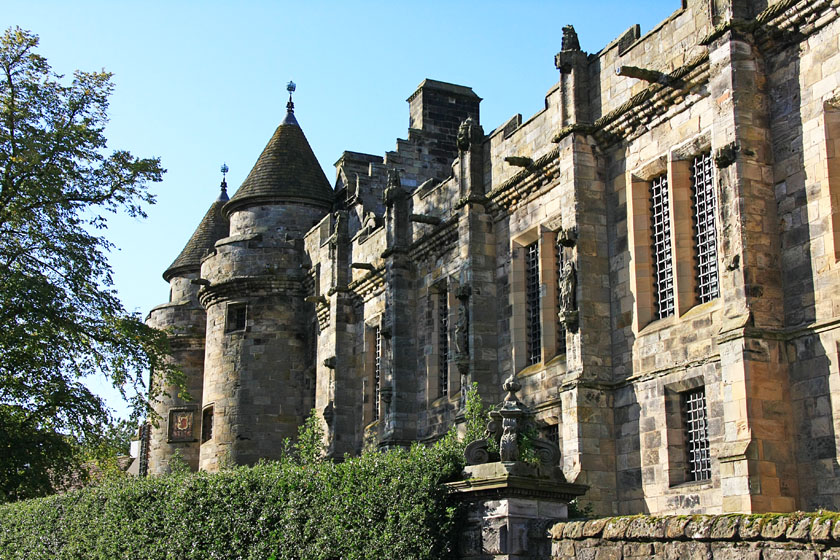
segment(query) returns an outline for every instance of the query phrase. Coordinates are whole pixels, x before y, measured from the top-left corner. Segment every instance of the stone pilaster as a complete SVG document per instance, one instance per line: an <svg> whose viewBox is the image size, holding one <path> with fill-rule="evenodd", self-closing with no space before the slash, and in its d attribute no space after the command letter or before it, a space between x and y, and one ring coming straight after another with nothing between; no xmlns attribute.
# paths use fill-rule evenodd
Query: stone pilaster
<svg viewBox="0 0 840 560"><path fill-rule="evenodd" d="M607 514L614 511L616 496L615 451L613 401L612 392L602 384L611 380L612 364L608 245L604 210L607 206L605 185L599 173L595 142L583 134L571 133L560 141L561 179L567 190L563 197L562 229L575 238L573 246L564 249L577 272L576 291L577 321L567 325L566 373L563 381L565 388L561 390L563 417L561 438L563 455L563 470L568 480L589 485L592 489L585 497L597 513Z"/></svg>
<svg viewBox="0 0 840 560"><path fill-rule="evenodd" d="M495 403L501 396L492 390L501 384L498 369L498 336L496 324L498 313L498 297L495 279L496 245L493 220L486 210L485 188L483 175L485 152L483 131L476 121L469 120L462 124L460 138L460 158L455 164L461 198L458 204L458 232L459 250L458 257L461 262L459 305L465 306L467 327L465 348L460 348L461 343L456 344L456 361L462 384L469 385L476 381L482 388L482 398ZM462 398L466 388L462 385Z"/></svg>
<svg viewBox="0 0 840 560"><path fill-rule="evenodd" d="M318 338L318 348L316 409L321 413L327 426L328 446L328 455L334 458L341 458L346 453L356 453L360 448L361 434L355 429L363 424L363 407L359 407L359 396L362 392L361 376L364 369L354 350L353 326L355 321L354 302L352 294L346 289L349 281L350 257L346 213L340 212L335 215L334 229L329 244L328 274L330 278L330 286L326 296L327 320L321 322L321 329Z"/></svg>
<svg viewBox="0 0 840 560"><path fill-rule="evenodd" d="M773 187L764 61L750 34L738 30L742 27L737 20L730 23L731 28L709 45L710 71L710 94L715 103L712 142L720 191L721 269L720 277L724 322L718 342L721 358L724 417L724 443L719 455L724 511L743 512L788 511L795 509L798 498L787 368L779 335L783 314L779 256L779 241L776 206Z"/></svg>
<svg viewBox="0 0 840 560"><path fill-rule="evenodd" d="M409 200L406 193L399 184L399 176L395 174L395 179L389 179L389 188L385 191L386 205L385 225L388 247L383 255L385 263L385 312L382 325L383 347L381 398L382 402L382 418L379 443L383 446L408 445L417 438L417 402L418 384L415 355L417 344L415 336L417 323L415 277L408 253L409 225Z"/></svg>

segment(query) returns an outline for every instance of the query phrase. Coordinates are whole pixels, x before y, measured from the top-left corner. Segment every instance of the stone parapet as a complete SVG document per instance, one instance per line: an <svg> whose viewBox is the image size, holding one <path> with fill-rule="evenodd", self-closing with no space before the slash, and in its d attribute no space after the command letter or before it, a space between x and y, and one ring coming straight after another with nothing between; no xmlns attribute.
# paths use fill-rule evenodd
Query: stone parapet
<svg viewBox="0 0 840 560"><path fill-rule="evenodd" d="M556 560L568 560L579 558L641 559L688 558L725 558L729 560L766 559L807 559L811 560L837 558L840 553L840 514L829 512L751 515L745 514L676 516L655 517L642 515L561 522L554 525L549 531L552 542L551 559Z"/></svg>

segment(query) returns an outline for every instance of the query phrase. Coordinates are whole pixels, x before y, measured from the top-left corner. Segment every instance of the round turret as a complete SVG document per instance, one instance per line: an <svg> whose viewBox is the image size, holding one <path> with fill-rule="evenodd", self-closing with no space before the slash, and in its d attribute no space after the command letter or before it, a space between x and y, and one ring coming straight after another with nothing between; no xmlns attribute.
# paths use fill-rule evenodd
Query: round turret
<svg viewBox="0 0 840 560"><path fill-rule="evenodd" d="M212 422L212 433L201 446L200 469L216 470L222 462L251 464L262 458L279 458L284 438L294 438L308 410L304 410L304 372L312 359L306 350L307 328L314 320L312 305L304 302L307 271L304 267L303 236L331 210L333 192L296 119L290 101L287 113L240 188L222 210L230 221L230 237L218 241L213 254L202 261L201 275L205 284L198 294L207 314L203 417L208 425Z"/></svg>
<svg viewBox="0 0 840 560"><path fill-rule="evenodd" d="M222 214L222 208L227 201L226 184L223 179L220 196L212 204L182 251L162 275L170 285L170 302L153 308L147 319L147 325L168 331L172 350L172 358L182 369L190 399L178 398L178 389L173 386L162 387L163 393L153 405L160 418L157 427L152 427L150 437L149 474L164 474L170 471L170 461L175 452L179 454L194 471L198 468L201 427L201 412L205 346L206 314L197 297L199 286L192 282L200 276L201 259L211 251L216 241L228 235L228 221ZM153 375L151 383L160 383Z"/></svg>

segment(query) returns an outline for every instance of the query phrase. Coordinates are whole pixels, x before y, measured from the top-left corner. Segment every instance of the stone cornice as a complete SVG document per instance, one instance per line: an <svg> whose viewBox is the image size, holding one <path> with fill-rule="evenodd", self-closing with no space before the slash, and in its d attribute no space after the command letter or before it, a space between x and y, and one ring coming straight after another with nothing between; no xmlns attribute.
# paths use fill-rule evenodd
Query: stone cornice
<svg viewBox="0 0 840 560"><path fill-rule="evenodd" d="M556 147L536 160L531 166L517 173L487 194L487 198L490 202L488 210L495 220L499 219L514 209L531 195L550 183L558 171L558 159L560 152L560 148Z"/></svg>
<svg viewBox="0 0 840 560"><path fill-rule="evenodd" d="M445 484L452 496L459 500L474 500L516 498L533 498L567 502L586 493L589 487L584 485L565 482L562 477L558 478L529 475L533 468L529 465L517 462L509 463L497 463L467 466L465 479Z"/></svg>
<svg viewBox="0 0 840 560"><path fill-rule="evenodd" d="M426 258L431 255L435 258L454 248L458 237L458 229L459 215L456 213L436 227L431 231L412 243L409 249L410 258L413 260L418 260Z"/></svg>
<svg viewBox="0 0 840 560"><path fill-rule="evenodd" d="M666 75L667 81L673 84L679 84L679 87L655 83L633 96L620 106L597 119L586 132L595 138L601 147L607 147L621 140L631 139L648 130L655 119L669 113L678 113L688 109L696 100L703 96L698 87L708 81L709 71L709 53L705 51L687 62L681 67ZM561 141L563 133L562 129L553 141ZM696 96L694 100L689 99L690 95Z"/></svg>
<svg viewBox="0 0 840 560"><path fill-rule="evenodd" d="M385 265L369 272L360 278L349 283L347 288L351 292L365 302L383 292L385 284Z"/></svg>
<svg viewBox="0 0 840 560"><path fill-rule="evenodd" d="M234 277L224 281L204 286L198 292L199 300L205 309L217 303L231 299L252 297L265 294L278 294L304 297L305 289L301 279L288 279L275 276L247 276L245 277Z"/></svg>
<svg viewBox="0 0 840 560"><path fill-rule="evenodd" d="M700 45L709 45L727 33L732 31L743 34L752 34L762 50L770 51L803 41L839 17L836 8L840 7L840 0L782 0L767 8L751 20L728 20L718 25L700 41Z"/></svg>

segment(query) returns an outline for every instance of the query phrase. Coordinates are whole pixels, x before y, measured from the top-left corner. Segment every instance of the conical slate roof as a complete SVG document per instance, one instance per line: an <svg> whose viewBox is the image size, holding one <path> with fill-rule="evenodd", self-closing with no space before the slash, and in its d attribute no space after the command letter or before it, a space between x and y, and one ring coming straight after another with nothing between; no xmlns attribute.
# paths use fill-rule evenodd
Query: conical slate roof
<svg viewBox="0 0 840 560"><path fill-rule="evenodd" d="M223 180L221 194L212 204L184 248L179 255L163 274L164 280L168 282L175 276L186 273L199 271L201 260L209 251L213 249L216 241L229 235L229 223L222 213L223 206L228 202L229 198L226 192L226 182Z"/></svg>
<svg viewBox="0 0 840 560"><path fill-rule="evenodd" d="M251 171L236 193L225 207L224 212L227 217L237 208L253 204L287 201L296 201L314 203L328 208L332 205L334 193L308 142L295 118L292 107L271 138Z"/></svg>

